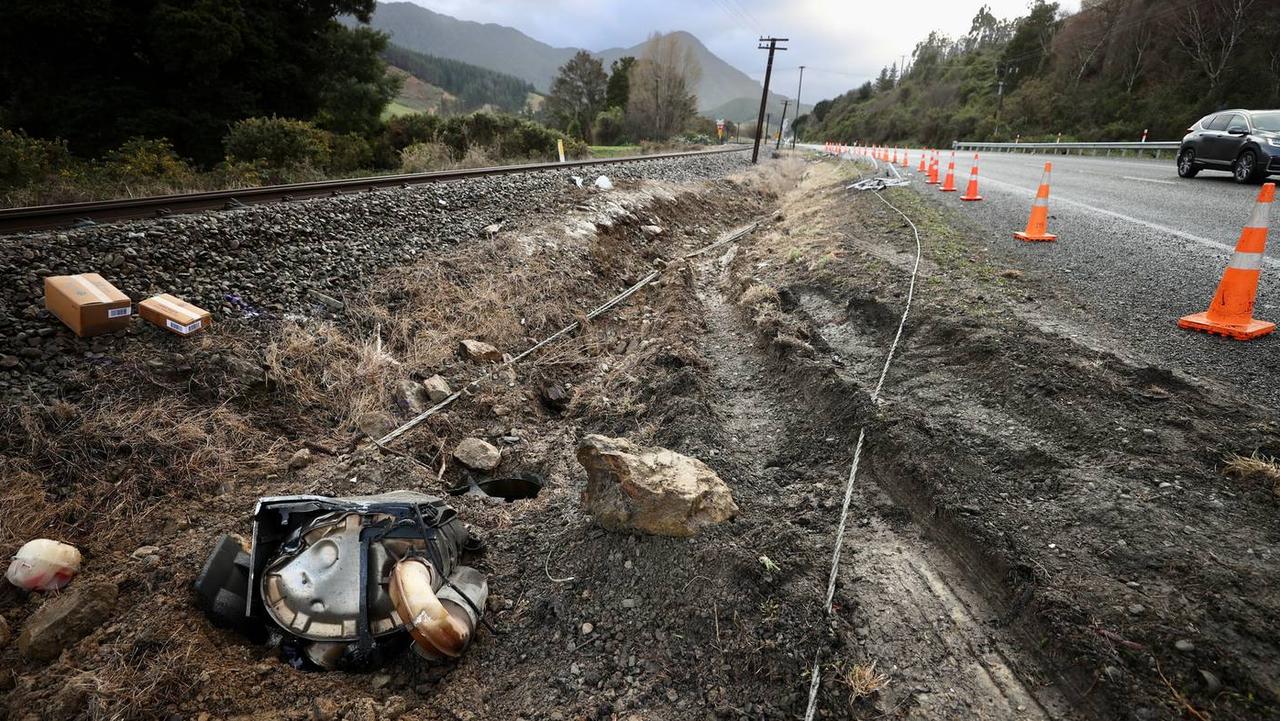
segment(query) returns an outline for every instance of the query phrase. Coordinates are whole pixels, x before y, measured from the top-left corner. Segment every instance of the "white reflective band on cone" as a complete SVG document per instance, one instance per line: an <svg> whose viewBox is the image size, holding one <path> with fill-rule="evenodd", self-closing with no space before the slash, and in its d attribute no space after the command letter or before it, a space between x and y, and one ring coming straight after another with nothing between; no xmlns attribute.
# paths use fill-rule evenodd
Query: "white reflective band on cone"
<svg viewBox="0 0 1280 721"><path fill-rule="evenodd" d="M1236 252L1233 256L1229 267L1240 270L1260 270L1263 264L1264 253L1256 253Z"/></svg>
<svg viewBox="0 0 1280 721"><path fill-rule="evenodd" d="M1258 228L1267 229L1269 226L1269 215L1270 203L1259 202L1255 204L1249 221L1245 227L1248 228Z"/></svg>

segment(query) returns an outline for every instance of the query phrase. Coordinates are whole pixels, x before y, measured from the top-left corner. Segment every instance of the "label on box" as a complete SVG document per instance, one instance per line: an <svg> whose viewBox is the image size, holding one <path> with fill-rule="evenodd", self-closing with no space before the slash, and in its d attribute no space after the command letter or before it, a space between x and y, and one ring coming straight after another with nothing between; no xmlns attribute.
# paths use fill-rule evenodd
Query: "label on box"
<svg viewBox="0 0 1280 721"><path fill-rule="evenodd" d="M201 328L202 324L202 320L197 320L190 324L185 326L167 318L166 323L167 327L181 334L188 334Z"/></svg>
<svg viewBox="0 0 1280 721"><path fill-rule="evenodd" d="M131 314L131 307L123 307L125 308L109 309L108 312L108 318L111 319L127 316Z"/></svg>

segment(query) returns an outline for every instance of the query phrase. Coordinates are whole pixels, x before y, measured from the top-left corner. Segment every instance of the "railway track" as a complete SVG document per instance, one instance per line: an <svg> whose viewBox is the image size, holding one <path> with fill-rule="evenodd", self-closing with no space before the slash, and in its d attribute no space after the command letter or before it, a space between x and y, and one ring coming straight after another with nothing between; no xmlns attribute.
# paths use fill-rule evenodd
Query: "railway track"
<svg viewBox="0 0 1280 721"><path fill-rule="evenodd" d="M0 209L0 234L56 229L90 221L98 223L147 218L264 203L305 199L428 183L445 182L475 177L637 162L745 151L750 148L736 146L710 150L677 152L613 158L527 164L319 181L181 194Z"/></svg>

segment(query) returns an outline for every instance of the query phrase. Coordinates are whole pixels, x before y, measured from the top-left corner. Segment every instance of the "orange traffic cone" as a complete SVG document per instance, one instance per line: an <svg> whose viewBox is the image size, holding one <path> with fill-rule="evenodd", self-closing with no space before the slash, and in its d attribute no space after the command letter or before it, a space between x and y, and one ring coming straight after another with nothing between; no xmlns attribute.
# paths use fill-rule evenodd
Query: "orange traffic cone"
<svg viewBox="0 0 1280 721"><path fill-rule="evenodd" d="M1238 340L1248 340L1273 332L1276 327L1275 323L1254 319L1252 313L1264 255L1269 219L1269 210L1275 196L1275 183L1267 183L1262 187L1248 223L1242 232L1233 255L1207 311L1182 317L1178 322L1179 327L1232 337Z"/></svg>
<svg viewBox="0 0 1280 721"><path fill-rule="evenodd" d="M936 153L930 160L928 168L928 176L926 180L926 184L935 185L939 184L938 173L939 171Z"/></svg>
<svg viewBox="0 0 1280 721"><path fill-rule="evenodd" d="M978 154L975 153L973 165L971 167L969 182L965 193L961 198L962 201L980 201L983 199L978 190Z"/></svg>
<svg viewBox="0 0 1280 721"><path fill-rule="evenodd" d="M909 156L909 151L904 148L902 153L900 166L904 169L910 169Z"/></svg>
<svg viewBox="0 0 1280 721"><path fill-rule="evenodd" d="M927 171L926 160L926 154L924 150L922 150L919 165L916 171L920 173L924 173Z"/></svg>
<svg viewBox="0 0 1280 721"><path fill-rule="evenodd" d="M948 167L944 182L939 189L942 192L955 192L957 189L955 182L955 169L954 150L948 163Z"/></svg>
<svg viewBox="0 0 1280 721"><path fill-rule="evenodd" d="M895 165L899 164L898 154L898 150L895 145L893 149L892 158L891 162Z"/></svg>
<svg viewBox="0 0 1280 721"><path fill-rule="evenodd" d="M1033 203L1026 230L1022 232L1016 232L1012 235L1017 239L1025 241L1055 241L1057 236L1047 232L1048 208L1049 189L1052 163L1046 162L1044 166L1043 176Z"/></svg>

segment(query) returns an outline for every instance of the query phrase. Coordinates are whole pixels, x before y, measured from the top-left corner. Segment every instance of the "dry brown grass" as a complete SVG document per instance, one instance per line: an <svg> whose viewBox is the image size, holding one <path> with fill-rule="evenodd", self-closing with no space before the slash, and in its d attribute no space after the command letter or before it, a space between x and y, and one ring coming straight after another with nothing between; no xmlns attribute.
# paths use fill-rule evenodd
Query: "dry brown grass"
<svg viewBox="0 0 1280 721"><path fill-rule="evenodd" d="M114 397L81 407L59 402L43 407L20 407L7 413L0 471L6 481L0 489L0 547L15 547L35 536L50 535L71 541L91 551L127 550L133 542L132 529L151 519L169 517L173 510L166 501L214 492L222 482L270 467L278 453L277 441L226 404L204 408L167 397L139 402Z"/></svg>
<svg viewBox="0 0 1280 721"><path fill-rule="evenodd" d="M1280 459L1264 455L1256 451L1248 456L1233 453L1224 458L1223 472L1228 476L1244 480L1261 481L1270 485L1273 493L1280 496Z"/></svg>
<svg viewBox="0 0 1280 721"><path fill-rule="evenodd" d="M848 686L850 695L849 699L851 704L860 700L871 696L877 693L888 684L889 680L888 676L876 671L876 662L872 660L871 664L856 664L843 674L842 681Z"/></svg>

